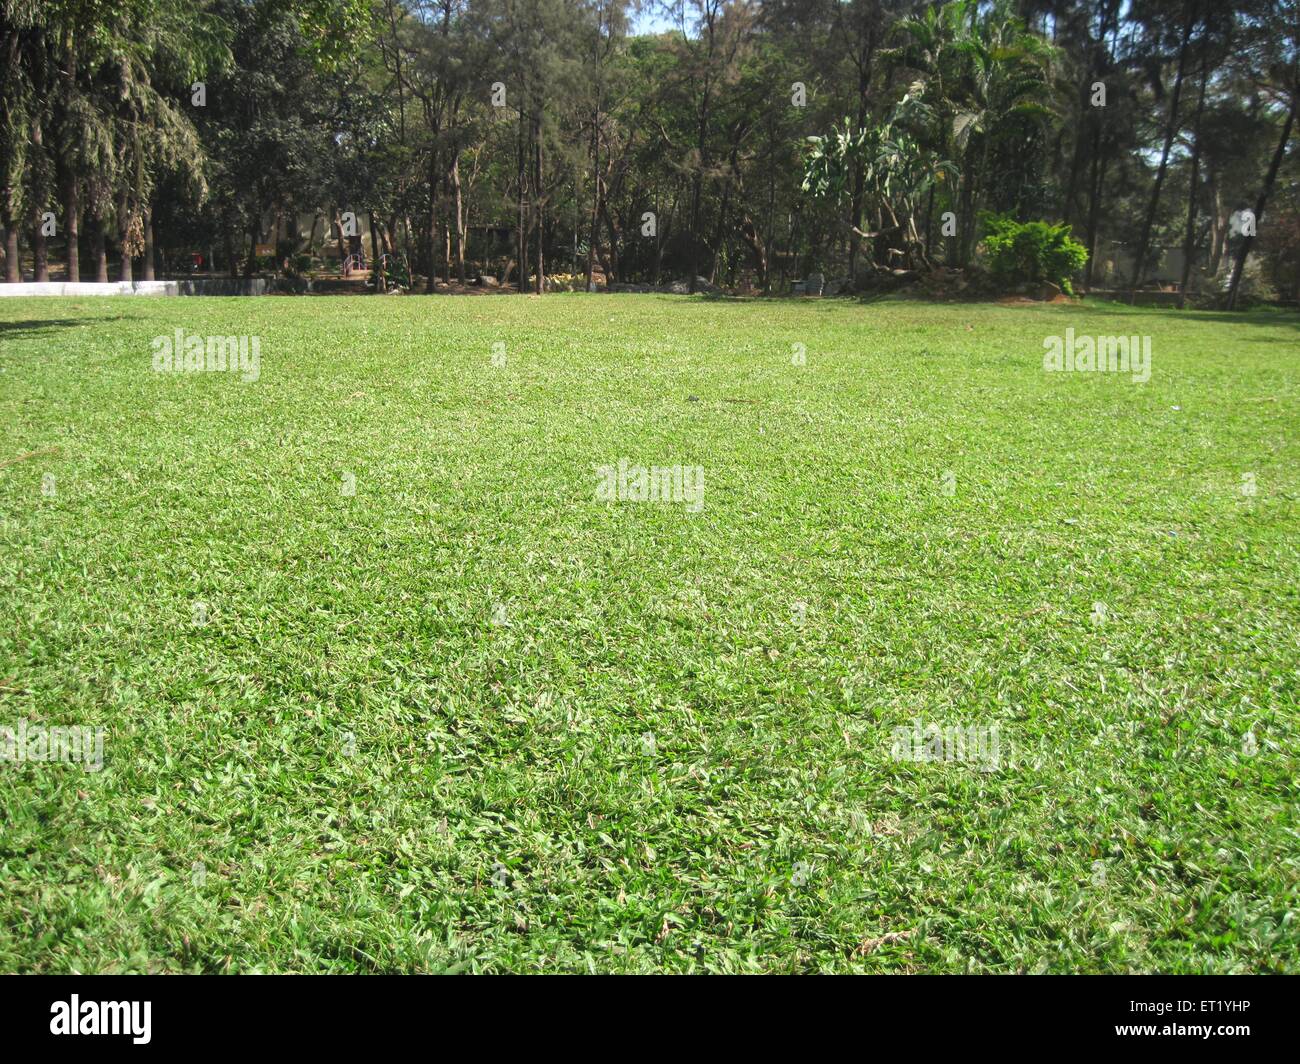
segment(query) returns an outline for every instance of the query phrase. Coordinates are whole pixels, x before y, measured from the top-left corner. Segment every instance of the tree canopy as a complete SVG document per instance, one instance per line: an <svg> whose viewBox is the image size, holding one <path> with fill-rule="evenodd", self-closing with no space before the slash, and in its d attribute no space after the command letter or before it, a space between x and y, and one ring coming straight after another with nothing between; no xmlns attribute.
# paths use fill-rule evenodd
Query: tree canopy
<svg viewBox="0 0 1300 1064"><path fill-rule="evenodd" d="M6 280L45 279L61 263L66 276L108 279L110 252L122 278L173 267L178 253L199 250L231 272L340 267L368 241L380 288L391 271L424 288L486 272L534 293L559 285L685 282L768 292L816 272L861 288L978 262L989 216L1066 226L1089 252L1080 280L1130 289L1161 282L1231 304L1244 294L1300 298L1300 193L1295 148L1300 18L1295 0L1246 0L1229 10L1206 0L952 0L943 4L854 0L282 0L0 0L0 207Z"/></svg>

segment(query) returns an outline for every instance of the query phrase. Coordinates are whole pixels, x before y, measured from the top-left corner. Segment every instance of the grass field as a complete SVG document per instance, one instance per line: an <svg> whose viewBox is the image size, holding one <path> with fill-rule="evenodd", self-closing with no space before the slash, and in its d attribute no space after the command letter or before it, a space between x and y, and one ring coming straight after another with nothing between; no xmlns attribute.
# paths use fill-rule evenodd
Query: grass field
<svg viewBox="0 0 1300 1064"><path fill-rule="evenodd" d="M1277 313L1224 316L1106 307L740 302L657 296L527 298L0 300L0 723L103 727L103 768L31 760L0 764L0 971L1300 971L1300 774L1297 769L1300 318ZM1151 336L1152 378L1043 372L1044 337L1074 332ZM153 372L151 339L175 332L260 337L260 375ZM701 466L704 504L600 502L596 466ZM894 729L915 721L997 735L997 764L893 758Z"/></svg>

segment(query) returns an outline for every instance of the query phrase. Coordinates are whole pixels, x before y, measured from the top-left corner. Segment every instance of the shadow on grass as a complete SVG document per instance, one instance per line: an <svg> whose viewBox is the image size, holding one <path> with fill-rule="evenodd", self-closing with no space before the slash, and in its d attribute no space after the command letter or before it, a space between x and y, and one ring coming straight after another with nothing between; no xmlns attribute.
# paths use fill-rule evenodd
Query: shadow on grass
<svg viewBox="0 0 1300 1064"><path fill-rule="evenodd" d="M908 293L906 288L817 297L789 295L736 295L723 292L696 293L703 301L713 303L787 303L826 308L849 305L867 306L888 303L904 303L942 307L996 307L1012 310L1032 310L1049 309L1063 313L1083 311L1117 317L1140 317L1146 320L1171 318L1185 321L1246 324L1300 329L1300 310L1278 307L1259 307L1233 312L1209 309L1181 309L1149 305L1131 305L1120 302L1082 298L1074 302L1025 301L1012 303L1004 298L985 294L953 294L945 298L929 298ZM670 293L650 293L672 299L684 298Z"/></svg>
<svg viewBox="0 0 1300 1064"><path fill-rule="evenodd" d="M15 339L33 335L43 335L76 327L125 320L122 316L105 316L97 318L61 318L33 319L10 321L0 321L0 339L11 338Z"/></svg>
<svg viewBox="0 0 1300 1064"><path fill-rule="evenodd" d="M1135 306L1124 303L1084 299L1079 305L1080 309L1117 318L1140 317L1149 322L1171 320L1190 322L1300 329L1300 312L1290 308L1272 307L1260 307L1236 311L1209 309L1195 309L1152 306Z"/></svg>

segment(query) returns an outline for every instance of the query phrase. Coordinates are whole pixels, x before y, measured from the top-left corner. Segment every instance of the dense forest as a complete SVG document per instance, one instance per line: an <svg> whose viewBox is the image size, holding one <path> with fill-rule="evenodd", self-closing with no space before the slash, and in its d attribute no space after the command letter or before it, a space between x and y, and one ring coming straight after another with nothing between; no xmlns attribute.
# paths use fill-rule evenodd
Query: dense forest
<svg viewBox="0 0 1300 1064"><path fill-rule="evenodd" d="M344 271L353 257L386 284L426 291L487 276L524 292L640 284L780 293L817 274L847 292L894 286L920 278L977 276L990 218L1065 225L1088 252L1075 283L1092 290L1165 286L1208 304L1300 296L1300 180L1295 153L1300 7L1292 0L1031 0L934 4L872 0L362 0L0 0L0 201L5 280L148 278L202 265L238 276Z"/></svg>

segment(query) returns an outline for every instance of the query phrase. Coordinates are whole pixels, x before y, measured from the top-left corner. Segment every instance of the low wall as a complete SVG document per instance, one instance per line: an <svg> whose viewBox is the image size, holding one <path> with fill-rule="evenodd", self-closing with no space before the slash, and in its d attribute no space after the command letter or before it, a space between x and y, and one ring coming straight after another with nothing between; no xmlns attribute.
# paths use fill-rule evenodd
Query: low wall
<svg viewBox="0 0 1300 1064"><path fill-rule="evenodd" d="M311 281L299 278L196 278L176 280L121 282L28 282L12 284L0 283L0 296L104 296L127 295L154 296L254 296L273 294L299 294L311 291Z"/></svg>
<svg viewBox="0 0 1300 1064"><path fill-rule="evenodd" d="M0 297L45 296L107 296L118 295L171 296L178 295L178 281L120 281L116 282L30 282L10 284L0 283Z"/></svg>

